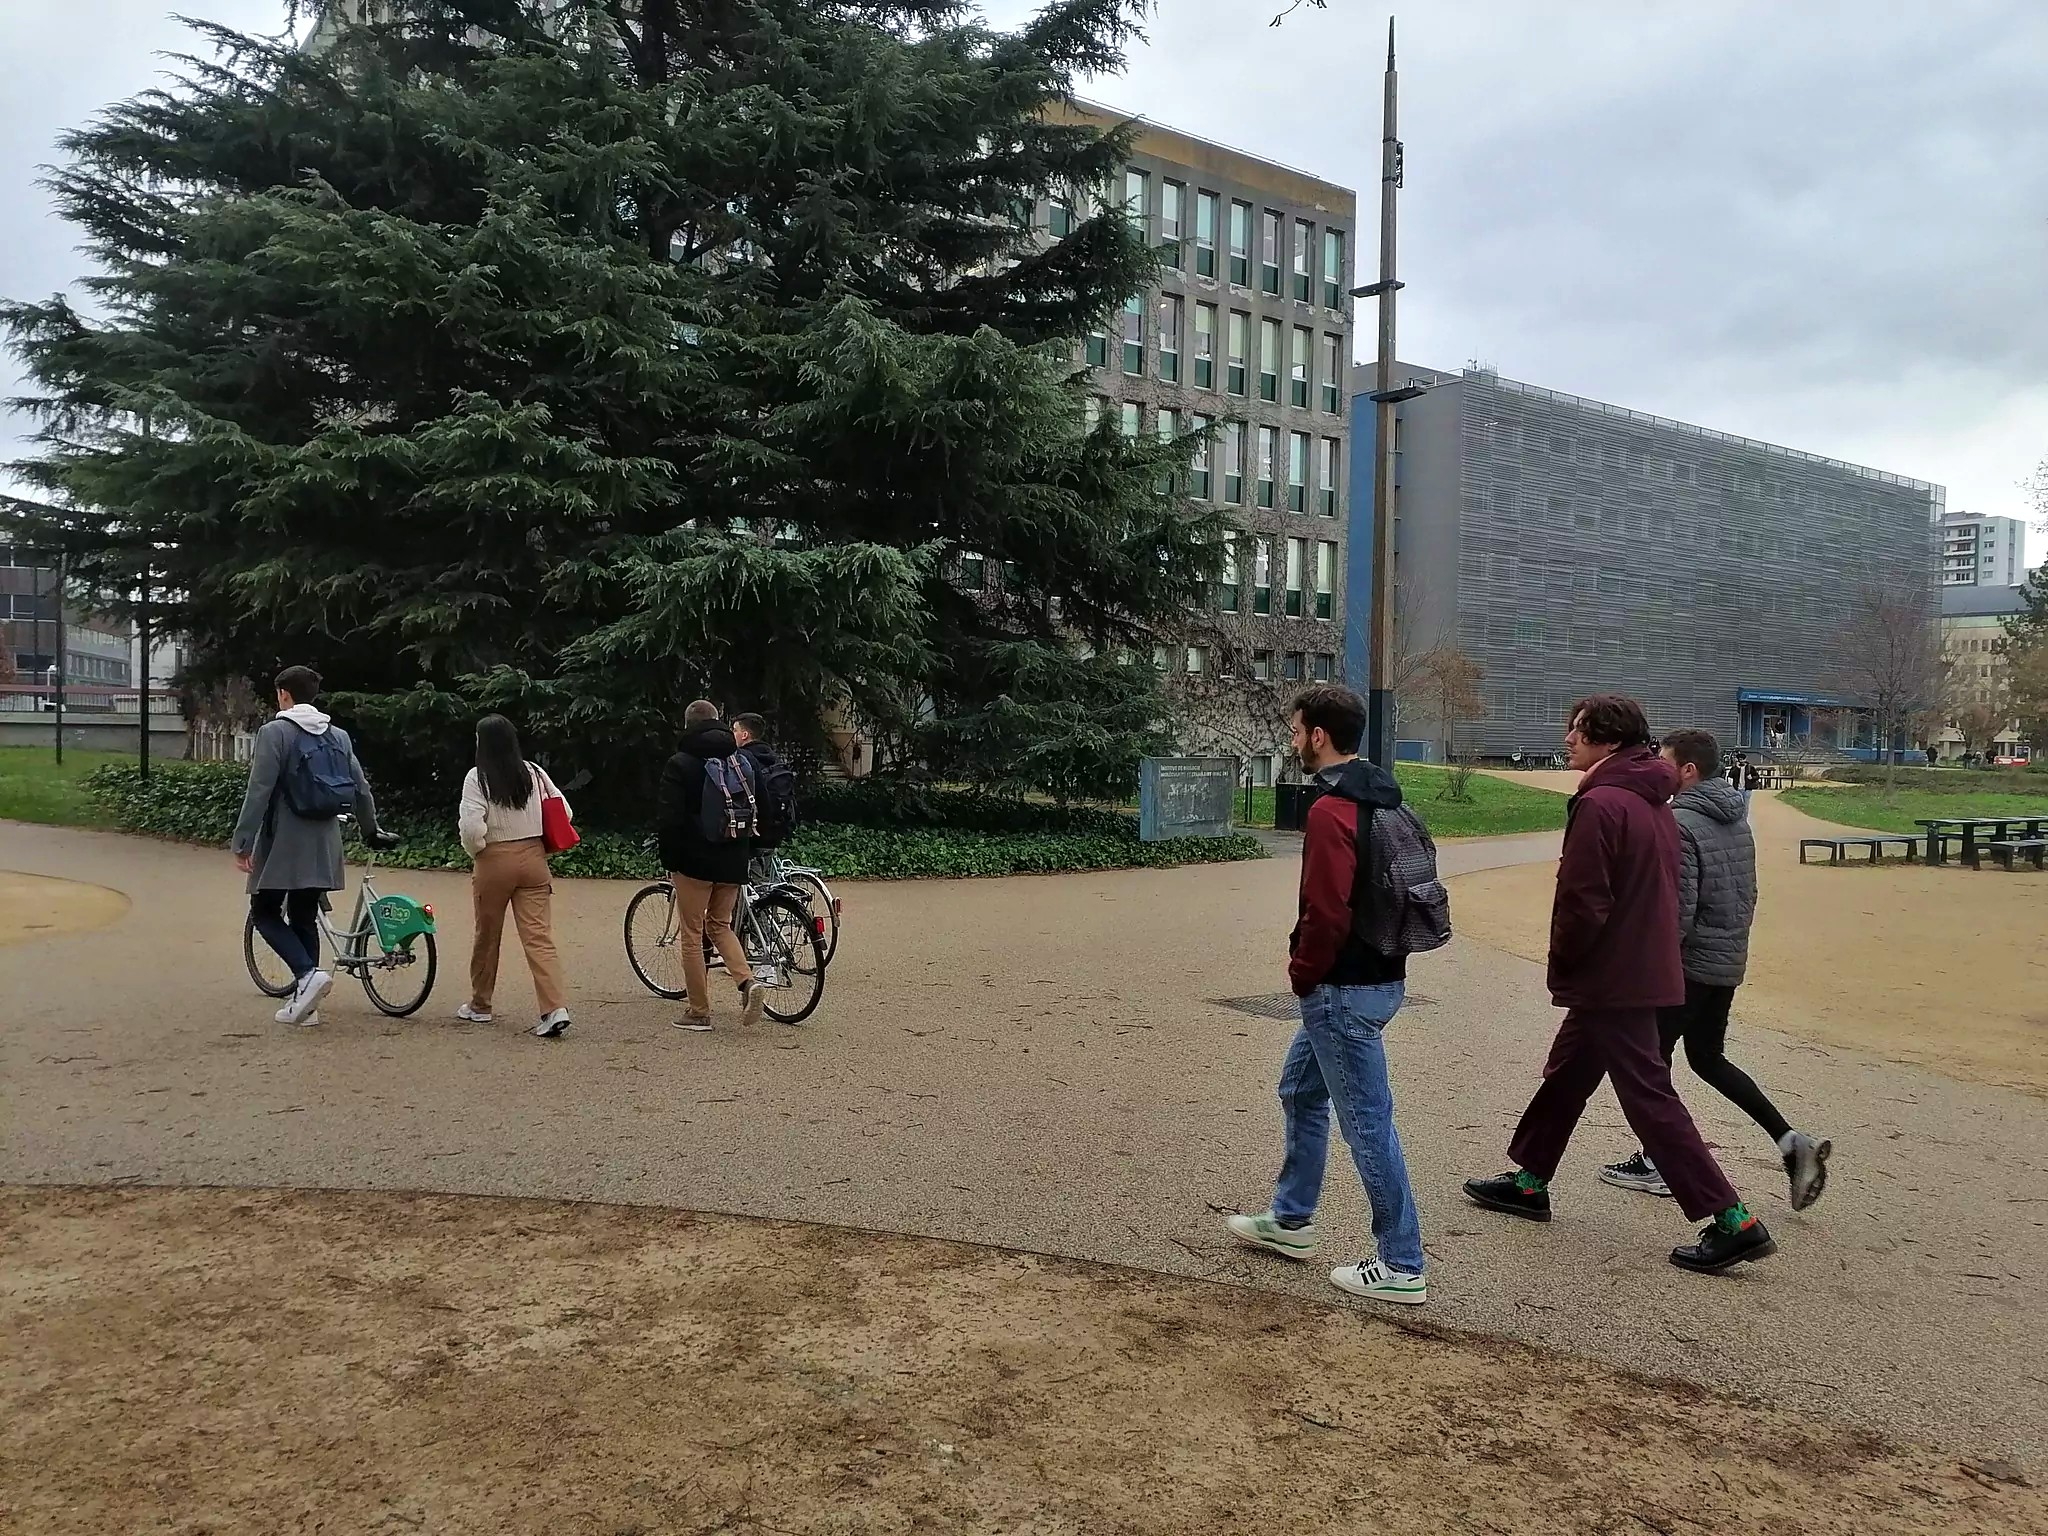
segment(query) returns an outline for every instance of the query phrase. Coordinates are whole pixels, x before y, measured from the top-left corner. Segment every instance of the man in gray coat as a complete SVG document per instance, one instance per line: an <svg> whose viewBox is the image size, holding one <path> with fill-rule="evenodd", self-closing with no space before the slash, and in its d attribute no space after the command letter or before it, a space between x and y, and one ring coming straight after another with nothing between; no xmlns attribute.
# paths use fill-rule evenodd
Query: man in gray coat
<svg viewBox="0 0 2048 1536"><path fill-rule="evenodd" d="M1659 1011L1662 1051L1668 1061L1682 1038L1694 1073L1751 1116L1777 1142L1789 1179L1793 1209L1809 1208L1822 1194L1832 1144L1793 1129L1748 1074L1727 1059L1724 1047L1733 998L1745 975L1750 931L1757 903L1755 850L1745 794L1723 777L1717 738L1702 730L1680 730L1663 738L1661 754L1678 768L1680 787L1672 805L1680 831L1679 940L1686 995L1684 1004ZM1602 1179L1620 1187L1666 1196L1670 1190L1651 1160L1639 1149L1630 1159L1602 1168Z"/></svg>
<svg viewBox="0 0 2048 1536"><path fill-rule="evenodd" d="M322 739L317 764L346 765L339 775L348 807L359 820L366 838L381 847L398 841L379 828L373 796L347 734L314 705L322 679L309 668L294 665L275 678L278 715L256 733L246 794L231 844L237 868L247 874L252 918L257 931L293 972L296 987L275 1016L278 1022L311 1027L319 1023L317 1005L333 985L332 976L319 965L318 913L326 893L345 887L342 830L334 813L303 815L293 808L291 786L302 772L297 761L309 738Z"/></svg>

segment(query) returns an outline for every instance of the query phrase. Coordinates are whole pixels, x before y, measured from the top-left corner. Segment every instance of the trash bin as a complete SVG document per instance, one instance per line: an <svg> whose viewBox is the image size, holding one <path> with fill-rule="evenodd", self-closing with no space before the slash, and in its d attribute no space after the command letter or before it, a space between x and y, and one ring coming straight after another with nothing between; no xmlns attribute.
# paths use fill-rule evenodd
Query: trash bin
<svg viewBox="0 0 2048 1536"><path fill-rule="evenodd" d="M1307 816L1312 805L1323 792L1322 786L1312 783L1275 785L1275 830L1300 832L1305 830Z"/></svg>

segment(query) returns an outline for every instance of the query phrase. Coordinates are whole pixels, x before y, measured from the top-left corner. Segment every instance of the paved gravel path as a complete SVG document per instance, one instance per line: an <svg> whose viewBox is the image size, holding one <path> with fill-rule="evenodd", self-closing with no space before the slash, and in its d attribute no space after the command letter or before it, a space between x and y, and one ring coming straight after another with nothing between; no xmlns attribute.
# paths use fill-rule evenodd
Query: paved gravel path
<svg viewBox="0 0 2048 1536"><path fill-rule="evenodd" d="M134 903L111 928L0 949L0 1181L189 1183L426 1189L620 1200L848 1224L1062 1253L1333 1298L1318 1268L1293 1268L1223 1242L1220 1211L1263 1206L1276 1160L1279 1114L1270 1086L1288 1027L1214 1002L1278 992L1295 872L1289 861L1088 876L854 887L826 1004L808 1027L680 1033L625 968L617 927L630 886L564 883L557 902L578 1010L574 1031L557 1045L518 1032L530 993L512 955L497 1026L453 1024L467 947L466 884L459 876L395 876L387 883L433 900L444 914L443 980L426 1016L394 1023L342 988L317 1032L277 1027L241 972L239 885L225 855L98 834L0 824L0 867L111 885ZM2039 1101L1763 1031L1743 1032L1742 1055L1796 1119L1836 1138L1834 1182L1813 1213L1788 1212L1773 1149L1718 1098L1695 1093L1695 1112L1782 1245L1782 1257L1729 1279L1686 1276L1663 1259L1687 1230L1672 1205L1599 1186L1593 1168L1628 1145L1617 1107L1603 1090L1559 1180L1557 1222L1537 1229L1467 1207L1459 1177L1496 1170L1555 1023L1534 966L1469 942L1414 965L1415 1003L1390 1032L1401 1117L1433 1258L1431 1322L1499 1333L1828 1415L1958 1451L2048 1462L2048 1355L2036 1280L2048 1267L2048 1120ZM1366 1219L1356 1181L1338 1169L1325 1213L1339 1261L1358 1254ZM1446 847L1453 870L1550 856L1555 835Z"/></svg>

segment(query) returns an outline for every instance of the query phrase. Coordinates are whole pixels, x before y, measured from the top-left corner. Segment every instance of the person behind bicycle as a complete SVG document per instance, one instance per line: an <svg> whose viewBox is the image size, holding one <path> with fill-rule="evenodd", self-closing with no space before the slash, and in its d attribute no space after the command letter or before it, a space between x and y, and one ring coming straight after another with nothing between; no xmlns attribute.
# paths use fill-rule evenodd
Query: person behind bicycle
<svg viewBox="0 0 2048 1536"><path fill-rule="evenodd" d="M370 787L347 733L314 705L323 681L311 668L291 665L274 678L278 715L256 732L246 793L230 845L237 868L247 874L252 920L257 931L293 972L295 986L275 1020L308 1028L319 1024L318 1004L334 984L332 976L319 965L318 913L326 893L346 886L340 814L353 812L369 842L386 847L398 839L380 828Z"/></svg>
<svg viewBox="0 0 2048 1536"><path fill-rule="evenodd" d="M656 827L659 850L672 884L687 997L686 1013L673 1023L678 1029L710 1029L709 974L704 941L708 936L740 990L743 1024L759 1023L766 1001L731 925L740 886L747 880L757 812L757 790L752 767L741 754L733 733L720 723L718 707L700 699L687 706L681 748L665 764L658 789Z"/></svg>
<svg viewBox="0 0 2048 1536"><path fill-rule="evenodd" d="M797 811L794 771L770 746L768 723L759 713L747 712L734 715L730 728L740 751L754 771L758 802L758 815L750 873L758 884L775 879L776 852L796 829Z"/></svg>

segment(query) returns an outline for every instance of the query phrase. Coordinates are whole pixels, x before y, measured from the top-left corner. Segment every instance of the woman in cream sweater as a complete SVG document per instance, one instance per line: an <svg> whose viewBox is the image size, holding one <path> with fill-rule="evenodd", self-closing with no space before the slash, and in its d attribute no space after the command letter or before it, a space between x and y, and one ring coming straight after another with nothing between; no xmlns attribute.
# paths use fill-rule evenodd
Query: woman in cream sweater
<svg viewBox="0 0 2048 1536"><path fill-rule="evenodd" d="M524 759L515 727L506 717L492 714L477 722L476 765L465 778L459 812L460 839L473 860L472 886L475 924L470 1000L456 1011L458 1020L490 1023L506 913L510 909L535 987L541 1017L533 1033L542 1038L559 1038L570 1026L559 957L551 928L551 874L542 838L542 798L561 794L542 769Z"/></svg>

